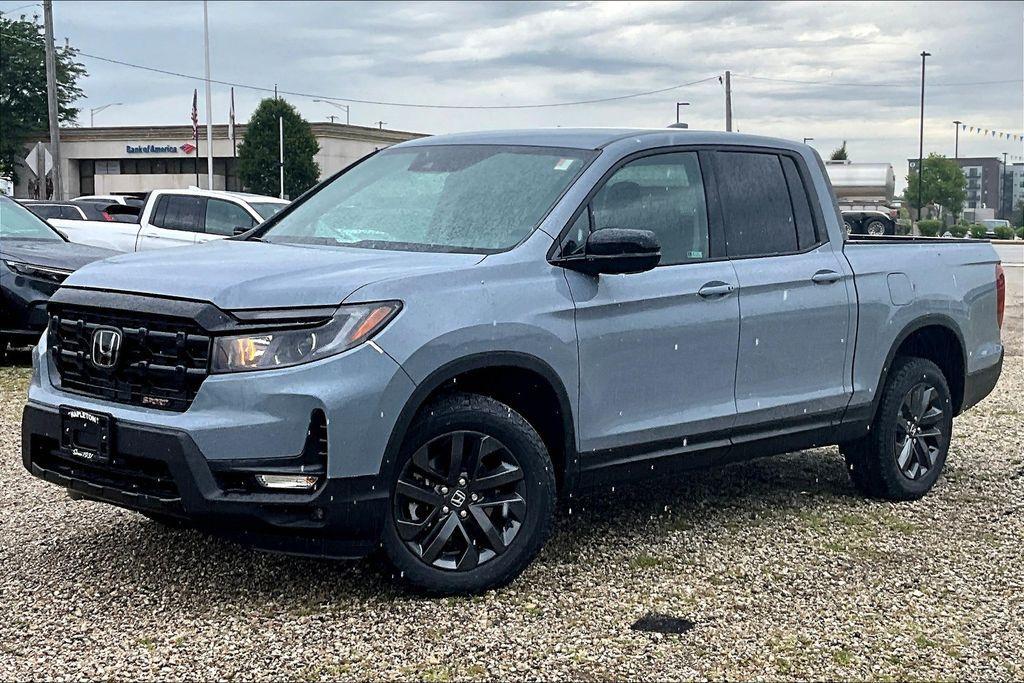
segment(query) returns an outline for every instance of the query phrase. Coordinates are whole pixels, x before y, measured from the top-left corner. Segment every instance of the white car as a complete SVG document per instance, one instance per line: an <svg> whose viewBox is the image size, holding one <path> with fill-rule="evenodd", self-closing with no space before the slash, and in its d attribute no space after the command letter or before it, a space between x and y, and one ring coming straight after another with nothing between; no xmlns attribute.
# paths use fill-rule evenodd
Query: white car
<svg viewBox="0 0 1024 683"><path fill-rule="evenodd" d="M253 194L192 189L174 190L154 190L147 195L138 223L86 221L74 221L53 218L49 222L67 236L70 241L126 252L194 244L230 236L242 229L249 229L269 218L289 204L285 200Z"/></svg>

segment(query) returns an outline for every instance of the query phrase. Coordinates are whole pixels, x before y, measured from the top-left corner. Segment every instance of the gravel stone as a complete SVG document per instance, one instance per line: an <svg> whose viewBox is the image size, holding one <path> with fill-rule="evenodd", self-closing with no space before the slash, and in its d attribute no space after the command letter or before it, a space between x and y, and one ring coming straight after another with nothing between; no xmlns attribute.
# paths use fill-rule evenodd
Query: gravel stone
<svg viewBox="0 0 1024 683"><path fill-rule="evenodd" d="M571 500L542 556L511 586L472 598L428 599L404 592L375 561L341 563L265 555L201 533L165 528L132 512L101 504L70 501L61 489L28 476L20 461L20 415L29 373L26 367L0 367L0 680L109 678L124 679L628 679L1024 679L1024 574L1020 569L1024 517L1024 362L1008 356L999 385L988 399L955 421L955 437L944 476L930 496L902 505L863 499L854 492L836 448L810 450ZM695 626L683 634L646 633L629 628L648 613L688 620Z"/></svg>

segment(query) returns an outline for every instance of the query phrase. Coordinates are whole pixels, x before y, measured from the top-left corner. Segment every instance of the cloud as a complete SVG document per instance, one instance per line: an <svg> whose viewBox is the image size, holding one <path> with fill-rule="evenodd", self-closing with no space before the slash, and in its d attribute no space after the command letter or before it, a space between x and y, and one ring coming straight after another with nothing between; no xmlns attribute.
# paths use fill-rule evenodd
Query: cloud
<svg viewBox="0 0 1024 683"><path fill-rule="evenodd" d="M658 88L734 71L734 116L740 131L793 138L812 137L823 153L849 139L854 160L891 162L902 178L907 157L916 155L921 49L929 50L925 149L952 154L952 119L1016 131L1024 129L1021 84L951 87L939 84L1022 79L1021 3L652 3L528 2L448 3L210 2L212 72L213 78L320 95L364 99L455 104L514 104L589 99ZM684 115L693 127L723 128L723 91L717 80L655 96L582 107L504 111L451 111L352 104L352 122L428 132L559 125L662 126L674 119L675 100L691 101ZM57 2L55 8L56 33L87 52L190 74L203 73L201 2L149 3ZM118 100L126 105L104 111L99 124L186 124L195 82L85 59L90 75L83 85L91 107ZM961 137L961 154L994 155L1009 150L1005 141ZM306 98L291 98L308 119L321 120L337 111ZM236 88L236 104L242 120L265 94ZM227 116L227 87L214 87L215 119L222 122ZM757 80L751 77L866 84L859 87ZM876 87L870 83L899 83L901 87Z"/></svg>

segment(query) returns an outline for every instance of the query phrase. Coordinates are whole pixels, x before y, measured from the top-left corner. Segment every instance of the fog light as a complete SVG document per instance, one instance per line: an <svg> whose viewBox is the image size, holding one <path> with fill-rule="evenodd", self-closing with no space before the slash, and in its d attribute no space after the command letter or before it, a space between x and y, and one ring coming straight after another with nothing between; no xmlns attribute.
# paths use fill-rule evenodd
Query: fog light
<svg viewBox="0 0 1024 683"><path fill-rule="evenodd" d="M277 489L300 490L308 490L314 488L320 479L316 476L300 475L259 474L254 477L258 484L264 488Z"/></svg>

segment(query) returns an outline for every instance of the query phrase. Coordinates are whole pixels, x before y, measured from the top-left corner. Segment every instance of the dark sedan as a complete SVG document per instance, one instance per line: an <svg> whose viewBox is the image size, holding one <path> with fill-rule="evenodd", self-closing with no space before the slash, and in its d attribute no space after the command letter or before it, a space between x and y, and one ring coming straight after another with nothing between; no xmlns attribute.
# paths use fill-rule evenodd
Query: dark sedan
<svg viewBox="0 0 1024 683"><path fill-rule="evenodd" d="M71 272L88 263L115 255L114 251L68 242L61 234L16 202L5 196L0 196L0 354L9 345L34 344L46 327L47 321L45 306L49 298Z"/></svg>

